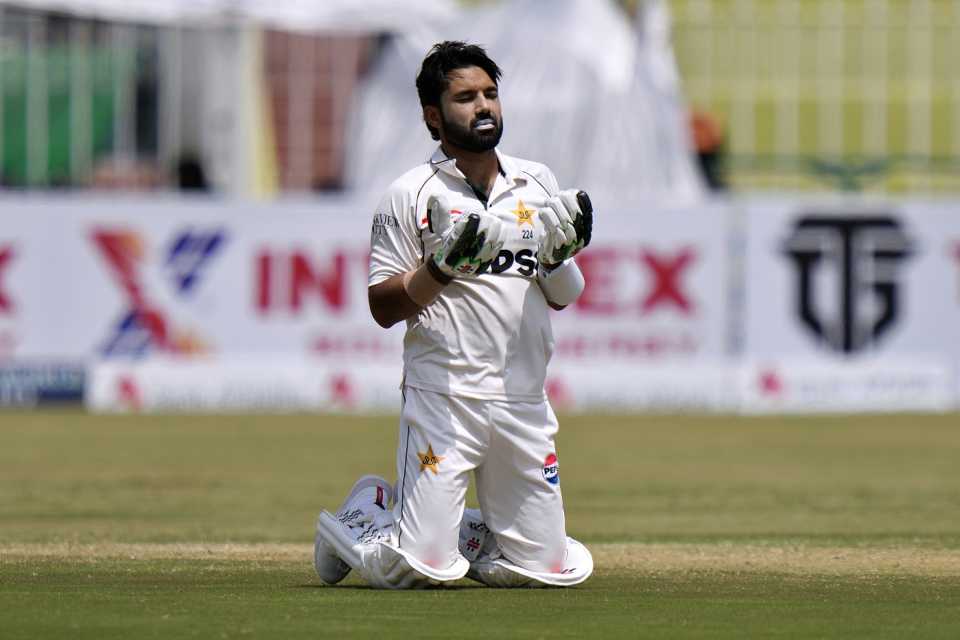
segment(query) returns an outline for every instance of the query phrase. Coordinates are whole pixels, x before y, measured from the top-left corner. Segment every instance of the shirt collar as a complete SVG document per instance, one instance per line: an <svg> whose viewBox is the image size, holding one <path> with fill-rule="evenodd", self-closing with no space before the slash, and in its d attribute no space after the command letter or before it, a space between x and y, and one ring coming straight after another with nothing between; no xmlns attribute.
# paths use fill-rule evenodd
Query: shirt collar
<svg viewBox="0 0 960 640"><path fill-rule="evenodd" d="M435 168L456 177L465 178L465 177L456 166L455 159L448 157L444 152L442 147L438 146L431 157L430 164Z"/></svg>
<svg viewBox="0 0 960 640"><path fill-rule="evenodd" d="M438 146L434 152L430 160L430 164L434 167L450 175L464 179L464 175L456 166L455 159L448 157L444 152L441 146ZM499 168L500 172L508 182L512 184L522 178L516 165L512 158L500 152L499 149L495 149L499 164Z"/></svg>

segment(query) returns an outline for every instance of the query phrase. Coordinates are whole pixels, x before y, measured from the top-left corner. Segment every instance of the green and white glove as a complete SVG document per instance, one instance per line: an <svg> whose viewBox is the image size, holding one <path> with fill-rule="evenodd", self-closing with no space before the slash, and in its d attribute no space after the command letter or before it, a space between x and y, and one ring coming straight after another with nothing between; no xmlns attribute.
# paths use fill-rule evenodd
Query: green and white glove
<svg viewBox="0 0 960 640"><path fill-rule="evenodd" d="M538 214L544 226L545 232L542 237L538 251L539 262L549 268L559 264L575 255L589 244L592 236L593 212L591 201L585 192L573 189L561 191L558 195L548 198L544 206L538 210Z"/></svg>
<svg viewBox="0 0 960 640"><path fill-rule="evenodd" d="M428 199L428 226L431 232L440 236L441 245L430 259L434 263L431 272L435 274L438 270L447 280L456 277L475 277L496 258L506 239L507 229L495 216L485 213L473 212L461 215L456 221L452 223L449 202L443 194L433 194Z"/></svg>

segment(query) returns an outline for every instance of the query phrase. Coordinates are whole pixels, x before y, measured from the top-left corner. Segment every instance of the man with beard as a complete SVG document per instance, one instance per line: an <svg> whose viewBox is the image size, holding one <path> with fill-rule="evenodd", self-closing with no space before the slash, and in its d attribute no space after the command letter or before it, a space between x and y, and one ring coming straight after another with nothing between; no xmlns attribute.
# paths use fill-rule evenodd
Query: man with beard
<svg viewBox="0 0 960 640"><path fill-rule="evenodd" d="M434 46L424 60L416 82L426 127L440 144L430 161L409 171L392 184L373 217L368 296L373 318L385 328L405 319L404 370L396 487L376 475L360 478L335 516L321 511L317 524L314 566L324 583L336 583L353 568L375 587L400 588L448 582L467 575L490 586L574 585L588 579L593 565L589 550L566 534L555 441L558 424L544 392L546 367L554 347L548 308L561 309L577 300L585 281L572 257L590 242L593 212L585 192L560 189L552 172L542 164L507 156L496 149L504 128L497 86L502 72L481 47L447 40ZM475 473L480 510L464 509L470 471Z"/></svg>

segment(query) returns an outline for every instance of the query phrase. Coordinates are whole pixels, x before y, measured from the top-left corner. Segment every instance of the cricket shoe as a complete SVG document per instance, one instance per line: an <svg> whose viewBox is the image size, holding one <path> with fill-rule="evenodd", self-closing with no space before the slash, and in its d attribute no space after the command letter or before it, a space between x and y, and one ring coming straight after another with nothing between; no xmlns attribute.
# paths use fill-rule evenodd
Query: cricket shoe
<svg viewBox="0 0 960 640"><path fill-rule="evenodd" d="M458 547L460 552L471 564L481 558L489 557L499 550L496 538L486 525L480 509L466 508L460 524L459 540Z"/></svg>
<svg viewBox="0 0 960 640"><path fill-rule="evenodd" d="M336 584L348 575L352 567L342 559L337 547L343 550L342 542L332 546L330 539L330 528L339 529L340 538L346 538L354 543L371 542L390 535L392 528L392 517L389 510L393 497L392 487L384 478L373 475L365 475L354 484L340 508L333 515L324 510L318 515L314 552L314 565L317 574L325 584Z"/></svg>

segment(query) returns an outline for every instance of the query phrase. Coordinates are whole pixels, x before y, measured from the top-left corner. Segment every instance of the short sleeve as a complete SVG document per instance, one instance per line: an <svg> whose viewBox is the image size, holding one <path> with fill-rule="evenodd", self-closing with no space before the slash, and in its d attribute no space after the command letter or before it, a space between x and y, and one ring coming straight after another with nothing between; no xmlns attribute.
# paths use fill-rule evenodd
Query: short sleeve
<svg viewBox="0 0 960 640"><path fill-rule="evenodd" d="M371 248L368 279L368 286L373 286L395 275L404 273L419 266L422 260L422 246L410 196L404 189L393 186L379 204L373 217L371 232Z"/></svg>
<svg viewBox="0 0 960 640"><path fill-rule="evenodd" d="M547 190L552 195L559 193L560 189L557 179L553 173L548 167L544 166L543 171Z"/></svg>
<svg viewBox="0 0 960 640"><path fill-rule="evenodd" d="M529 162L523 172L527 174L533 181L537 185L545 192L547 196L553 196L559 193L560 190L557 179L553 173L546 165L539 163Z"/></svg>

